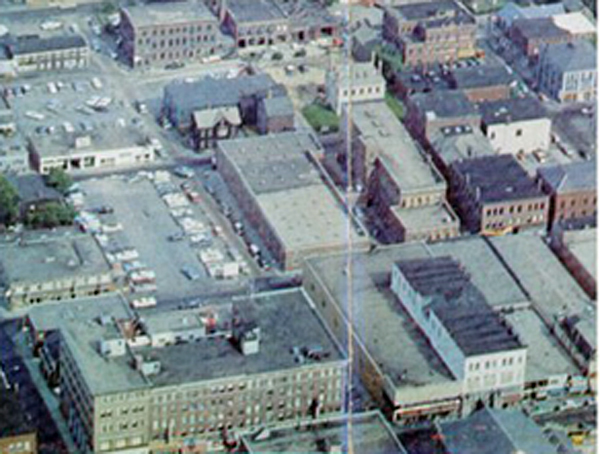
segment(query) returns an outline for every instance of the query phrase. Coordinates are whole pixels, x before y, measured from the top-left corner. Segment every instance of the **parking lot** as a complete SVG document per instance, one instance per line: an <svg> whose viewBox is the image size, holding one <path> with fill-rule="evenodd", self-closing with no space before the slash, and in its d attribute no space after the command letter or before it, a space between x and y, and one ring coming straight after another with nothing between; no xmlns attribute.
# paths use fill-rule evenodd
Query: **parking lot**
<svg viewBox="0 0 600 454"><path fill-rule="evenodd" d="M87 180L80 184L85 196L84 209L92 211L111 211L97 216L101 223L96 235L110 260L120 261L130 280L133 273L140 278L134 288L137 293L155 293L158 300L174 300L205 293L209 287L216 290L228 290L234 285L233 278L248 276L251 270L241 253L225 240L222 229L211 215L203 208L202 197L193 188L194 182L185 183L189 196L185 195L179 186L187 180L159 171L160 179L144 172L133 176L124 176ZM140 277L140 271L144 271L146 279Z"/></svg>

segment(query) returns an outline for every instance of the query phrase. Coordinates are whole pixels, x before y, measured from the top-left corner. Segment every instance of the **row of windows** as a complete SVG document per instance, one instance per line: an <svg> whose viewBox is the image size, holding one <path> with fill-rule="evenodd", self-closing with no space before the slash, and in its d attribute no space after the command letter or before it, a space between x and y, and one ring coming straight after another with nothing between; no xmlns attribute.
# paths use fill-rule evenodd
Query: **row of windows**
<svg viewBox="0 0 600 454"><path fill-rule="evenodd" d="M206 42L215 42L217 38L213 35L198 35L197 37L183 38L167 39L169 40L162 39L159 41L154 41L149 38L144 39L140 39L136 42L139 46L148 45L152 45L153 50L154 49L166 47L171 47L190 44Z"/></svg>
<svg viewBox="0 0 600 454"><path fill-rule="evenodd" d="M350 92L353 97L354 96L358 94L360 95L371 94L380 94L382 90L380 86L375 86L377 87L368 87L366 88L362 87L358 89L354 89L353 87ZM346 88L344 91L343 89L343 96L346 97L348 96L349 92Z"/></svg>
<svg viewBox="0 0 600 454"><path fill-rule="evenodd" d="M509 206L505 211L505 207L488 208L486 211L486 216L492 216L503 215L505 212L511 214L518 213L522 213L526 208L526 211L537 211L545 209L545 203L541 202L542 203L535 203L526 205Z"/></svg>
<svg viewBox="0 0 600 454"><path fill-rule="evenodd" d="M523 360L523 356L518 356L517 358L511 357L504 358L501 360L489 360L478 362L470 362L468 369L470 371L474 371L495 369L499 367L509 367L515 364L522 364Z"/></svg>
<svg viewBox="0 0 600 454"><path fill-rule="evenodd" d="M204 25L193 26L185 27L179 27L167 29L159 29L161 30L154 29L150 32L147 30L141 30L141 37L146 37L150 35L155 36L159 35L161 36L177 34L182 33L199 33L203 31L213 31L213 24L206 24Z"/></svg>
<svg viewBox="0 0 600 454"><path fill-rule="evenodd" d="M597 202L597 198L596 197L590 198L585 197L581 199L571 199L569 206L574 207L577 205L577 201L579 200L579 205L582 205L587 206L590 201L593 206L595 206ZM562 200L560 204L560 209L565 209L567 206L567 202L566 200Z"/></svg>
<svg viewBox="0 0 600 454"><path fill-rule="evenodd" d="M512 218L508 219L506 223L502 221L496 222L486 223L485 226L486 229L501 229L505 227L514 225L516 226L522 224L533 224L545 221L544 220L544 216L540 215L538 216L531 216L525 219L517 218Z"/></svg>

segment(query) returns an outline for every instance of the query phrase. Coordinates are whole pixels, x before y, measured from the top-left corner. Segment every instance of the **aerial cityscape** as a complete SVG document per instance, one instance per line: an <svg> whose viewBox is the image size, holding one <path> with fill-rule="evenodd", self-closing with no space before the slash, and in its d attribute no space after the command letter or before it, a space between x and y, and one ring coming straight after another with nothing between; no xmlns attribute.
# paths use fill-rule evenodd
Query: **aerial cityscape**
<svg viewBox="0 0 600 454"><path fill-rule="evenodd" d="M597 453L597 180L597 17L595 0L28 0L0 0L0 454L330 453L335 454L590 454Z"/></svg>

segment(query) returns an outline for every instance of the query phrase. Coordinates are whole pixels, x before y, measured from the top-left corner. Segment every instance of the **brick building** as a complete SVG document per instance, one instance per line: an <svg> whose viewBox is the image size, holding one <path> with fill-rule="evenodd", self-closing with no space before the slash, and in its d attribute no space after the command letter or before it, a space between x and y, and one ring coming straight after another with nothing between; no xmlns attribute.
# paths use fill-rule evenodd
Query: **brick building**
<svg viewBox="0 0 600 454"><path fill-rule="evenodd" d="M441 0L432 2L400 5L386 7L384 17L384 38L389 41L395 43L402 54L404 63L409 66L422 66L434 63L444 63L476 56L476 21L461 5L450 0Z"/></svg>
<svg viewBox="0 0 600 454"><path fill-rule="evenodd" d="M472 233L478 232L487 235L495 235L507 233L516 233L524 229L532 228L545 230L548 218L549 206L549 198L529 176L512 155L500 155L483 157L455 162L450 169L450 200L458 212L465 228Z"/></svg>
<svg viewBox="0 0 600 454"><path fill-rule="evenodd" d="M597 209L597 190L596 163L592 161L583 161L566 164L539 168L537 172L537 177L543 190L550 196L550 204L549 221L551 226L557 223L564 224L595 224Z"/></svg>
<svg viewBox="0 0 600 454"><path fill-rule="evenodd" d="M35 428L31 427L31 423L26 420L25 414L21 407L18 393L12 388L5 388L3 383L2 391L0 394L0 454L38 454L37 435Z"/></svg>

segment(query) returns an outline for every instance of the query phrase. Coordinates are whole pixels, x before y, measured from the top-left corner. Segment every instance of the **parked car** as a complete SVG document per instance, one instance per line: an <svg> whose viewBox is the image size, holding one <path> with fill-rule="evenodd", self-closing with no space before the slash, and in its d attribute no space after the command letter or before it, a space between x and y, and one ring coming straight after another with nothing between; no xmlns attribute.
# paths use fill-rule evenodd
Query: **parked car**
<svg viewBox="0 0 600 454"><path fill-rule="evenodd" d="M183 267L182 266L181 271L189 280L194 281L198 280L201 276L200 274L196 268L192 266L187 265Z"/></svg>
<svg viewBox="0 0 600 454"><path fill-rule="evenodd" d="M180 166L176 168L173 170L174 174L182 178L192 178L194 175L194 171L190 167L184 166Z"/></svg>

